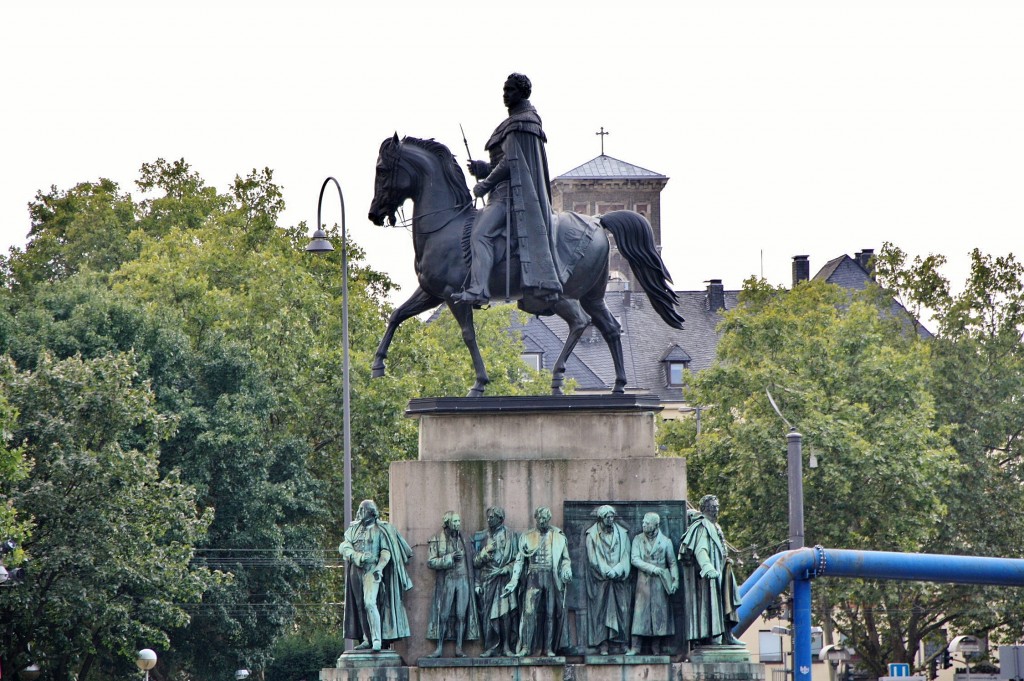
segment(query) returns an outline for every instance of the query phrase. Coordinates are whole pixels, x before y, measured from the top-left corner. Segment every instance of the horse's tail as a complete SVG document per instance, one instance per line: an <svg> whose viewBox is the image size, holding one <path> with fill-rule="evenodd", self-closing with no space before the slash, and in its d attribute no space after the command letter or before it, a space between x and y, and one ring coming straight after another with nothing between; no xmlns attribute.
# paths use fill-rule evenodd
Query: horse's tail
<svg viewBox="0 0 1024 681"><path fill-rule="evenodd" d="M625 257L655 310L668 326L681 330L684 320L674 308L679 298L669 285L673 281L655 245L653 231L646 219L637 212L621 210L607 213L600 217L600 224L611 233L621 254Z"/></svg>

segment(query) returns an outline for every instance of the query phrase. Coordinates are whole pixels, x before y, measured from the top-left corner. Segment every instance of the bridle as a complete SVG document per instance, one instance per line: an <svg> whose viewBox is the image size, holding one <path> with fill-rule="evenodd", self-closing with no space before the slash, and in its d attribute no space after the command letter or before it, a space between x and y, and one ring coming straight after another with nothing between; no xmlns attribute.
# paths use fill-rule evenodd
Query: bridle
<svg viewBox="0 0 1024 681"><path fill-rule="evenodd" d="M403 218L400 222L395 223L393 227L406 227L413 226L413 230L416 234L425 235L440 231L460 215L473 206L473 201L417 215L407 220ZM399 140L396 151L387 150L388 171L388 181L382 194L381 206L394 206L396 212L403 202L404 204L404 199L400 201L396 195L396 188L399 173L401 169L402 151L405 143ZM453 216L433 229L426 231L416 229L414 222L422 220L422 218L437 214L444 213L450 211L457 211Z"/></svg>

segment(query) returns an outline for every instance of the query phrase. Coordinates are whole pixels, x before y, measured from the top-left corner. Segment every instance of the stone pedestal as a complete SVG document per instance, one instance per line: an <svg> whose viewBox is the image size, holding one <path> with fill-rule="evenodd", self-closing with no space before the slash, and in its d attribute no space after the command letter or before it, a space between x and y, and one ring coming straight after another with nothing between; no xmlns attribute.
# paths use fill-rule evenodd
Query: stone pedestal
<svg viewBox="0 0 1024 681"><path fill-rule="evenodd" d="M359 651L347 651L339 657L335 668L322 669L320 673L320 681L410 681L409 667L403 666L403 660L396 652L389 650L379 652Z"/></svg>
<svg viewBox="0 0 1024 681"><path fill-rule="evenodd" d="M763 664L757 664L749 662L709 662L703 663L686 662L676 665L678 672L677 681L765 681L765 668Z"/></svg>
<svg viewBox="0 0 1024 681"><path fill-rule="evenodd" d="M655 397L647 395L587 396L576 397L482 398L421 399L411 401L406 415L419 420L419 460L392 463L390 471L390 501L387 516L415 550L408 569L416 587L403 595L413 637L394 644L402 659L417 662L412 666L343 667L321 671L321 681L691 681L764 681L763 666L730 662L682 663L665 656L590 655L583 650L567 658L480 658L480 641L465 641L466 658L425 658L436 646L425 637L436 575L427 567L427 540L441 530L442 515L450 509L461 514L464 537L486 528L485 509L494 505L505 507L507 527L520 533L533 525L533 512L539 505L551 508L553 526L565 528L563 506L566 502L620 503L658 510L662 501L680 503L687 498L685 459L657 456L654 434L655 416L661 408ZM581 623L572 624L571 637Z"/></svg>
<svg viewBox="0 0 1024 681"><path fill-rule="evenodd" d="M456 666L428 666L354 670L340 669L321 670L320 681L765 681L764 665L745 663L724 663L713 665L670 662L650 656L637 657L623 661L606 660L602 663L568 663L550 664L540 658L509 658L485 664L480 660Z"/></svg>
<svg viewBox="0 0 1024 681"><path fill-rule="evenodd" d="M731 663L746 663L750 661L750 654L745 645L711 645L709 646L697 646L691 649L688 658L691 663L698 664Z"/></svg>
<svg viewBox="0 0 1024 681"><path fill-rule="evenodd" d="M552 525L563 528L563 503L568 500L633 501L686 499L686 468L684 458L657 456L654 434L655 414L662 408L656 399L648 395L591 395L556 397L445 398L412 400L406 415L419 420L420 460L392 463L390 471L390 520L415 549L409 569L416 587L404 596L413 637L394 644L405 660L415 660L433 651L434 643L425 639L435 576L427 565L427 540L441 530L442 514L451 509L461 514L464 537L486 528L485 509L495 505L505 507L507 527L521 533L532 526L534 509L547 505L553 513ZM466 642L465 651L474 658L481 652L480 642Z"/></svg>

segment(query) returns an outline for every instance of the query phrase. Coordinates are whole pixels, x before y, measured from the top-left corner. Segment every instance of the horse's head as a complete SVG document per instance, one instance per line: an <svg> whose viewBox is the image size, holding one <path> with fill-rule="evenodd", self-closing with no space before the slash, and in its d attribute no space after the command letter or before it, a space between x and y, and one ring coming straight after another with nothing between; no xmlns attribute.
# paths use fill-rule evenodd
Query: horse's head
<svg viewBox="0 0 1024 681"><path fill-rule="evenodd" d="M381 145L376 165L374 186L375 192L370 207L368 217L375 225L382 226L386 219L392 227L396 222L395 214L398 208L411 194L411 187L400 184L399 172L402 150L402 142L396 133L392 138L386 138Z"/></svg>

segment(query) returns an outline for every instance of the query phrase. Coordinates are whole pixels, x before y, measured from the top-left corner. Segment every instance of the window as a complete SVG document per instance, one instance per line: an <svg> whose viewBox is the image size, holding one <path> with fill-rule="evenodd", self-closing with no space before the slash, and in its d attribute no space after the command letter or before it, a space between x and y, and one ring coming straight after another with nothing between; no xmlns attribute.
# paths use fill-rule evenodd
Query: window
<svg viewBox="0 0 1024 681"><path fill-rule="evenodd" d="M684 376L687 363L685 362L680 362L672 361L667 363L668 381L668 386L682 386L684 383Z"/></svg>
<svg viewBox="0 0 1024 681"><path fill-rule="evenodd" d="M577 202L573 204L573 212L586 215L590 215L590 208L589 203L583 203Z"/></svg>
<svg viewBox="0 0 1024 681"><path fill-rule="evenodd" d="M536 371L540 371L542 368L542 353L536 352L526 352L521 354L521 358L527 366Z"/></svg>
<svg viewBox="0 0 1024 681"><path fill-rule="evenodd" d="M782 639L782 635L774 634L767 630L761 630L759 633L759 661L762 663L783 663Z"/></svg>
<svg viewBox="0 0 1024 681"><path fill-rule="evenodd" d="M676 344L672 344L661 358L665 371L665 375L666 385L670 387L680 387L684 385L685 373L689 366L691 359L688 353Z"/></svg>
<svg viewBox="0 0 1024 681"><path fill-rule="evenodd" d="M625 204L621 203L605 203L599 202L597 205L597 213L602 215L612 211L623 210L625 209Z"/></svg>
<svg viewBox="0 0 1024 681"><path fill-rule="evenodd" d="M818 656L823 646L823 631L821 627L815 626L811 628L811 652L813 661L819 661Z"/></svg>

